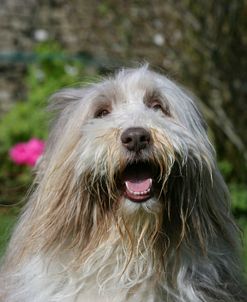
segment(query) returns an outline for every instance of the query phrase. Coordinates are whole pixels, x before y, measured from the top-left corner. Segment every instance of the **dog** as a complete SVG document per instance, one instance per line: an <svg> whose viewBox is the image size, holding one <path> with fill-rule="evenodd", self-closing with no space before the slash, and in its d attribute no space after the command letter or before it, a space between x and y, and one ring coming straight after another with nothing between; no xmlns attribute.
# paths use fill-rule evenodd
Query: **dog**
<svg viewBox="0 0 247 302"><path fill-rule="evenodd" d="M108 302L241 302L246 301L246 288L244 284L239 257L239 231L231 215L228 190L217 167L214 150L207 136L207 126L195 103L195 97L170 79L151 70L147 65L134 69L123 69L101 82L77 89L65 89L52 96L52 108L55 118L47 143L45 152L37 168L37 174L27 203L11 239L2 268L0 293L1 301L8 302Z"/></svg>

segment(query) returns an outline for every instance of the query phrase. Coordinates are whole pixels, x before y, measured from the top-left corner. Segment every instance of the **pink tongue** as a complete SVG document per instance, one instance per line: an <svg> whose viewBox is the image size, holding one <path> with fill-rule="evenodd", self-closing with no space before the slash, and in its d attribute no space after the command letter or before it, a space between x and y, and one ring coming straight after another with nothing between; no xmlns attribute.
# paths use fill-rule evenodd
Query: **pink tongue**
<svg viewBox="0 0 247 302"><path fill-rule="evenodd" d="M137 180L125 181L125 182L127 189L133 192L143 192L148 190L149 189L150 189L152 183L152 179L151 178L147 178L149 179Z"/></svg>

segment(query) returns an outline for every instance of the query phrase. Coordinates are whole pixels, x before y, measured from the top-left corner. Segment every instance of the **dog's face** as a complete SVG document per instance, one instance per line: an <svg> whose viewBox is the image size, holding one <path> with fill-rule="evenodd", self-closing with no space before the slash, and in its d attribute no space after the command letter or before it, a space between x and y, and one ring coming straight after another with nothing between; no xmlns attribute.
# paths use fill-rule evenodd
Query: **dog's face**
<svg viewBox="0 0 247 302"><path fill-rule="evenodd" d="M193 238L203 246L205 242L203 238L209 234L222 218L218 206L223 202L223 197L214 202L215 197L222 194L225 189L214 162L214 153L206 134L205 124L191 97L167 78L144 68L120 71L115 77L82 89L69 89L54 95L55 109L59 109L60 113L49 138L46 151L35 202L44 211L37 233L37 237L43 227L50 236L49 243L68 237L73 239L72 245L80 244L85 248L90 240L96 245L108 238L113 224L117 227L122 238L128 237L132 245L134 236L138 242L147 237L153 242L161 236L166 245L178 245L185 239Z"/></svg>

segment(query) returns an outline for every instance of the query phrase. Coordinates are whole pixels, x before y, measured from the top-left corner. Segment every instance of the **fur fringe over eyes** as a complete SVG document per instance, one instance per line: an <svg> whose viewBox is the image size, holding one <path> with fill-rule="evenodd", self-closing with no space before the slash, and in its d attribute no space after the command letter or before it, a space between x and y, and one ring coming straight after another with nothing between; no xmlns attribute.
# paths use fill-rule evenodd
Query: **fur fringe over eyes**
<svg viewBox="0 0 247 302"><path fill-rule="evenodd" d="M207 137L205 123L191 96L182 88L165 77L150 70L145 66L138 69L123 69L111 78L85 88L65 90L54 95L52 101L57 116L50 133L45 154L37 169L37 174L29 199L10 242L1 271L0 301L11 302L79 301L156 302L245 302L246 296L239 261L239 231L231 217L228 191L217 167L214 151Z"/></svg>

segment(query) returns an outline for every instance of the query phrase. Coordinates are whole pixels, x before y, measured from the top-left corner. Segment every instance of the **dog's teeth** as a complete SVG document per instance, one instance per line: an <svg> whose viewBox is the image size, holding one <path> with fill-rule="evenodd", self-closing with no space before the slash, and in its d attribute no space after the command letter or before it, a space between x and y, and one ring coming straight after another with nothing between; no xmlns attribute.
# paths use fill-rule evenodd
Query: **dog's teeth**
<svg viewBox="0 0 247 302"><path fill-rule="evenodd" d="M130 193L137 196L144 195L150 192L150 188L146 190L141 192L136 192L128 189Z"/></svg>
<svg viewBox="0 0 247 302"><path fill-rule="evenodd" d="M151 190L152 183L152 179L151 178L147 181L149 181L149 188L148 188L144 191L135 191L131 190L130 185L128 181L125 182L126 186L127 189L129 193L135 196L142 196L148 194Z"/></svg>

